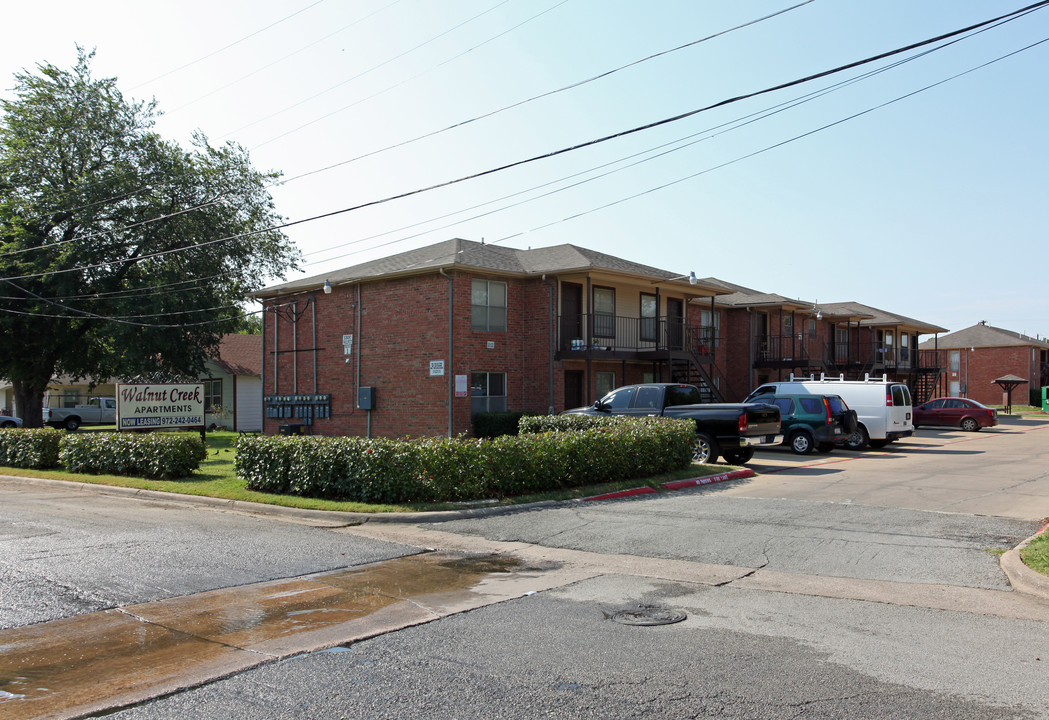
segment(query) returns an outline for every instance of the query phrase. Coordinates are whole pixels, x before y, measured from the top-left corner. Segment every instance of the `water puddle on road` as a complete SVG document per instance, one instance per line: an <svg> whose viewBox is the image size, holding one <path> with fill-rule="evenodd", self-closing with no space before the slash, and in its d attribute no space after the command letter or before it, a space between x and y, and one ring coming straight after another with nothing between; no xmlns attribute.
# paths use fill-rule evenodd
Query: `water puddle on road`
<svg viewBox="0 0 1049 720"><path fill-rule="evenodd" d="M0 631L0 716L7 720L72 717L138 702L289 655L334 646L492 602L481 597L480 587L495 576L521 573L517 560L500 556L462 557L428 553L360 567L197 594Z"/></svg>

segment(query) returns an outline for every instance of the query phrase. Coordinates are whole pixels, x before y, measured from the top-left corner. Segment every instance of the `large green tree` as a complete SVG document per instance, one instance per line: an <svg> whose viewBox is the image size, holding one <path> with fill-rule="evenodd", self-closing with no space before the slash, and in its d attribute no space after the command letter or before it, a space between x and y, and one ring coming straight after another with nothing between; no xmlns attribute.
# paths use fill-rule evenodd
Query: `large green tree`
<svg viewBox="0 0 1049 720"><path fill-rule="evenodd" d="M197 373L221 336L243 325L241 303L269 277L281 277L300 262L299 252L277 227L282 223L267 189L279 175L255 171L245 150L232 142L215 148L199 132L188 150L154 132L155 102L128 102L118 90L115 79L95 79L89 70L92 54L78 48L78 59L71 71L42 63L35 73L17 73L12 98L0 101L0 353L0 376L12 382L19 410L28 426L40 425L43 395L52 377L103 378L158 372Z"/></svg>

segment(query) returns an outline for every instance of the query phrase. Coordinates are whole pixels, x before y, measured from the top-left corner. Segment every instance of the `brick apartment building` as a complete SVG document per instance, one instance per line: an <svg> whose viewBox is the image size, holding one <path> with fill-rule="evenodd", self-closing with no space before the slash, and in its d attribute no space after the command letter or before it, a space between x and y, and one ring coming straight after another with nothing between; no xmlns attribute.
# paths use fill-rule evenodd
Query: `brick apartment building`
<svg viewBox="0 0 1049 720"><path fill-rule="evenodd" d="M571 245L521 250L455 239L319 276L267 288L255 295L263 304L263 388L265 433L277 433L282 425L306 425L313 433L376 436L452 436L470 432L474 412L521 410L545 413L588 403L620 384L679 378L711 386L705 370L710 358L698 353L689 320L690 303L707 302L726 290L694 279Z"/></svg>
<svg viewBox="0 0 1049 720"><path fill-rule="evenodd" d="M930 390L941 369L934 364L922 363L917 351L919 335L946 332L945 328L854 302L822 304L759 291L707 277L702 282L731 291L715 298L713 311L694 306L692 318L704 326L712 326L715 348L711 372L723 396L729 400L740 400L753 388L765 382L789 379L790 375L860 378L868 374L906 382L919 396Z"/></svg>
<svg viewBox="0 0 1049 720"><path fill-rule="evenodd" d="M993 381L1012 374L1024 382L1013 391L1012 404L1041 403L1040 388L1049 385L1049 342L981 323L922 343L919 348L923 356L931 357L929 362L942 365L945 371L939 378L936 388L936 396L963 396L988 405L1005 404L1003 388Z"/></svg>
<svg viewBox="0 0 1049 720"><path fill-rule="evenodd" d="M715 279L680 275L571 245L521 250L456 239L318 276L270 287L255 295L263 304L263 385L265 433L277 433L283 425L305 425L312 433L375 436L452 436L469 432L476 412L511 410L547 413L587 404L619 385L655 381L685 381L700 386L709 401L739 401L760 382L786 378L790 373L856 376L884 373L918 387L930 386L941 368L922 365L916 352L919 334L943 332L943 328L855 303L822 305L759 292Z"/></svg>

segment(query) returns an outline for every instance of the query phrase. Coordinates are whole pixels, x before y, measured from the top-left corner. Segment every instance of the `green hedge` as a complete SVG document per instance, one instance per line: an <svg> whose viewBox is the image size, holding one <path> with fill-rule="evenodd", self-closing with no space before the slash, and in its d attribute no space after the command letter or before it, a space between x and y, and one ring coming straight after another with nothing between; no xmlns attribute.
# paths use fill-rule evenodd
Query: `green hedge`
<svg viewBox="0 0 1049 720"><path fill-rule="evenodd" d="M66 433L61 441L59 459L64 469L76 473L125 475L169 479L185 477L191 475L207 457L206 449L199 436L184 434L94 433Z"/></svg>
<svg viewBox="0 0 1049 720"><path fill-rule="evenodd" d="M377 503L430 502L501 497L655 475L690 465L694 438L694 422L646 417L562 421L561 425L579 425L577 431L498 436L494 439L442 438L399 440L379 438L305 436L246 436L238 440L235 467L238 476L253 490Z"/></svg>
<svg viewBox="0 0 1049 720"><path fill-rule="evenodd" d="M473 428L475 437L492 438L504 435L517 435L519 431L519 422L522 418L532 414L524 412L493 412L491 413L479 413L473 417Z"/></svg>
<svg viewBox="0 0 1049 720"><path fill-rule="evenodd" d="M64 433L52 428L22 429L0 430L0 465L10 467L41 469L51 469L59 466L59 446Z"/></svg>

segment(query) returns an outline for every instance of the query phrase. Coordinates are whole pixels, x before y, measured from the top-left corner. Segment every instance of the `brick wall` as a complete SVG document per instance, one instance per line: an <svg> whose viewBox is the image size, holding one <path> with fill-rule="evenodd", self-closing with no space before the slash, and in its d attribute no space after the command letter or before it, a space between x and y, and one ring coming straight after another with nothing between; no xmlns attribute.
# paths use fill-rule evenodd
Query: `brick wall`
<svg viewBox="0 0 1049 720"><path fill-rule="evenodd" d="M984 404L999 405L1004 403L1004 394L1000 386L993 384L994 379L1010 374L1028 380L1028 384L1017 387L1013 392L1012 404L1028 404L1030 389L1039 387L1040 379L1040 370L1036 361L1032 361L1032 348L1028 346L965 348L960 350L959 371L947 371L947 381L957 380L966 389L963 395Z"/></svg>
<svg viewBox="0 0 1049 720"><path fill-rule="evenodd" d="M451 272L451 279L438 273L335 287L330 295L313 293L314 309L303 295L295 299L298 320L293 322L290 305L266 314L266 339L264 395L331 393L331 418L314 419L314 434L390 436L439 436L471 432L470 374L474 372L507 373L507 409L546 412L550 405L550 289L544 281L507 279L507 332L476 332L471 329L471 275ZM377 407L371 412L356 408L358 386L375 387ZM454 397L454 376L467 376L467 396ZM299 420L266 418L265 432L276 433L279 425ZM452 347L449 355L449 290L453 300ZM431 361L444 361L444 375L430 375ZM353 335L352 355L344 355L343 335ZM276 383L274 376L273 348L278 349ZM267 307L292 301L286 298L267 302ZM316 349L313 344L313 312L316 316ZM555 387L562 383L555 367ZM318 370L314 386L314 361Z"/></svg>

